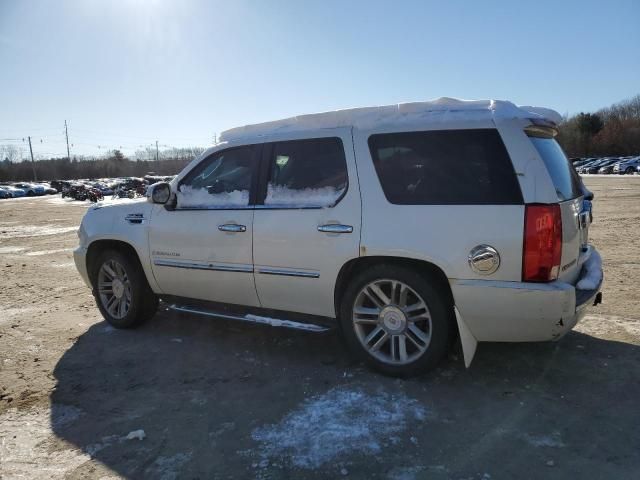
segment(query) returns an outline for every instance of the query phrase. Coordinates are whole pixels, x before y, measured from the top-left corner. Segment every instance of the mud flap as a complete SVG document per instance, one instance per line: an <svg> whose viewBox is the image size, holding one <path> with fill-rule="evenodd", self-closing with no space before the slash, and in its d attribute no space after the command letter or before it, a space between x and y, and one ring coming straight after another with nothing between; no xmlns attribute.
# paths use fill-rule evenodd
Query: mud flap
<svg viewBox="0 0 640 480"><path fill-rule="evenodd" d="M457 308L454 305L454 310L458 327L463 352L465 367L468 368L473 360L477 347L477 341L464 322Z"/></svg>

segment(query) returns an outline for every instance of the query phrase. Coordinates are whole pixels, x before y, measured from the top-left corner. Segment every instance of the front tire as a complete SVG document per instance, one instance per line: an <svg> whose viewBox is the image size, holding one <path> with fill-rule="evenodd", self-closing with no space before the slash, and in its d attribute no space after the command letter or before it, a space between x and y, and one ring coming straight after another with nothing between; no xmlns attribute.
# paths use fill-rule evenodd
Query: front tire
<svg viewBox="0 0 640 480"><path fill-rule="evenodd" d="M436 366L446 354L451 344L455 319L448 295L428 277L406 267L380 264L358 274L351 280L340 305L340 326L346 342L352 352L376 370L388 375L404 377L424 372Z"/></svg>
<svg viewBox="0 0 640 480"><path fill-rule="evenodd" d="M158 306L158 298L152 291L138 262L130 256L115 250L106 250L98 255L92 274L93 293L98 307L105 320L115 328L133 328L145 322L155 314Z"/></svg>

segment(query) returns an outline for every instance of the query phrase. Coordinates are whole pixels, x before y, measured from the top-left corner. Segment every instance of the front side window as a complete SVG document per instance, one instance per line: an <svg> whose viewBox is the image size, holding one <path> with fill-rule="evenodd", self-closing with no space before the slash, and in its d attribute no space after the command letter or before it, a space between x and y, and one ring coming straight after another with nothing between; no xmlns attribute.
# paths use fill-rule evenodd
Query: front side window
<svg viewBox="0 0 640 480"><path fill-rule="evenodd" d="M265 206L292 208L319 207L329 207L335 205L347 190L347 169L342 141L338 138L312 139L280 142L273 144L272 152L269 163L269 172L266 196L264 202Z"/></svg>
<svg viewBox="0 0 640 480"><path fill-rule="evenodd" d="M508 153L496 129L469 129L377 134L369 137L369 145L374 165L384 193L389 203L405 205L496 205L522 204L523 200L518 181Z"/></svg>
<svg viewBox="0 0 640 480"><path fill-rule="evenodd" d="M244 207L249 205L250 188L254 169L253 146L235 148L212 154L191 171L180 184L178 189L177 208L225 208Z"/></svg>

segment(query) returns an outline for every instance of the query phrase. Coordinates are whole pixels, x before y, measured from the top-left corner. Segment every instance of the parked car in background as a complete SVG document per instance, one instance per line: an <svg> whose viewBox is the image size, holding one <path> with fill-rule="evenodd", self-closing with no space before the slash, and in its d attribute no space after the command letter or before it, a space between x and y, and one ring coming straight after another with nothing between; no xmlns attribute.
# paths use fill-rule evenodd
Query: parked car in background
<svg viewBox="0 0 640 480"><path fill-rule="evenodd" d="M27 183L14 183L13 186L21 189L25 191L26 196L40 196L45 195L45 190L43 186L35 184Z"/></svg>
<svg viewBox="0 0 640 480"><path fill-rule="evenodd" d="M11 185L7 185L9 186L3 186L3 188L7 190L11 193L12 197L13 198L17 198L26 196L26 194L25 190L16 187Z"/></svg>
<svg viewBox="0 0 640 480"><path fill-rule="evenodd" d="M590 159L584 163L579 167L577 169L578 173L583 174L588 173L588 169L591 167L595 167L603 161L603 159Z"/></svg>
<svg viewBox="0 0 640 480"><path fill-rule="evenodd" d="M582 172L580 173L593 174L597 174L599 170L601 167L607 165L609 162L614 163L608 158L604 158L591 163L582 168Z"/></svg>
<svg viewBox="0 0 640 480"><path fill-rule="evenodd" d="M123 179L114 187L113 198L135 198L145 196L148 184L142 178L132 177Z"/></svg>
<svg viewBox="0 0 640 480"><path fill-rule="evenodd" d="M637 157L632 157L628 159L623 160L613 167L613 173L618 174L631 174L636 173L638 167L640 167L640 156L635 156Z"/></svg>
<svg viewBox="0 0 640 480"><path fill-rule="evenodd" d="M446 354L457 336L461 341L465 362L468 366L480 341L522 342L556 340L566 334L601 297L602 268L599 254L587 239L591 220L590 195L554 138L562 116L550 110L516 106L509 102L440 100L432 102L364 108L302 116L224 131L221 142L193 160L172 182L152 185L148 199L89 208L78 231L79 246L74 253L75 263L104 318L116 328L132 328L153 317L162 297L177 311L313 330L325 325L337 325L349 348L372 366L387 374L408 375L434 367Z"/></svg>
<svg viewBox="0 0 640 480"><path fill-rule="evenodd" d="M113 195L114 191L112 187L103 182L93 182L89 184L89 185L96 189L100 191L103 196L109 196Z"/></svg>
<svg viewBox="0 0 640 480"><path fill-rule="evenodd" d="M587 158L583 159L579 159L578 161L572 163L574 167L576 170L580 167L585 165L595 160L595 158Z"/></svg>
<svg viewBox="0 0 640 480"><path fill-rule="evenodd" d="M36 185L39 185L43 187L46 195L54 195L58 193L57 189L52 187L49 183L44 182L40 182Z"/></svg>
<svg viewBox="0 0 640 480"><path fill-rule="evenodd" d="M598 172L596 173L603 174L609 174L613 173L613 167L621 161L619 158L612 158L607 162L606 162L598 168Z"/></svg>

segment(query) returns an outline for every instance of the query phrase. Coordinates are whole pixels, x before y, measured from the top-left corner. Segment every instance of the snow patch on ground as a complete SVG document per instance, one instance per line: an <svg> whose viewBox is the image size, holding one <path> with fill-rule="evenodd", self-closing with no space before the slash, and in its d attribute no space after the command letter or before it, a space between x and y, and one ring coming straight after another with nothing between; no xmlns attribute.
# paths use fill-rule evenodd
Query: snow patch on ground
<svg viewBox="0 0 640 480"><path fill-rule="evenodd" d="M58 268L75 268L75 263L73 262L63 262L59 263L54 263L50 264L51 267Z"/></svg>
<svg viewBox="0 0 640 480"><path fill-rule="evenodd" d="M418 478L424 478L424 474L420 474L425 470L425 466L421 466L399 467L395 467L388 472L388 480L414 480Z"/></svg>
<svg viewBox="0 0 640 480"><path fill-rule="evenodd" d="M580 290L593 290L597 288L602 281L603 276L602 267L602 261L599 253L594 249L582 267L584 274L579 282L577 283L576 288Z"/></svg>
<svg viewBox="0 0 640 480"><path fill-rule="evenodd" d="M21 247L0 247L0 254L9 254L18 253L25 250L27 248Z"/></svg>
<svg viewBox="0 0 640 480"><path fill-rule="evenodd" d="M197 208L220 207L230 207L247 206L249 202L249 190L237 190L227 193L210 193L205 189L195 189L189 186L182 186L178 194L178 199L177 204L178 208Z"/></svg>
<svg viewBox="0 0 640 480"><path fill-rule="evenodd" d="M54 254L66 252L70 252L74 249L70 248L63 248L61 249L46 250L36 251L31 251L24 254L24 255L29 256L40 256Z"/></svg>
<svg viewBox="0 0 640 480"><path fill-rule="evenodd" d="M524 434L522 437L526 442L535 447L540 447L561 448L566 446L562 440L559 432L554 432L549 435L536 435Z"/></svg>
<svg viewBox="0 0 640 480"><path fill-rule="evenodd" d="M43 225L39 226L33 225L22 225L20 226L0 227L0 239L17 238L21 238L52 235L56 235L71 232L75 232L79 229L77 226L69 227L64 227L56 225Z"/></svg>
<svg viewBox="0 0 640 480"><path fill-rule="evenodd" d="M26 315L31 315L32 311L33 312L39 309L35 307L22 307L18 308L6 307L6 308L0 305L0 324L14 318Z"/></svg>
<svg viewBox="0 0 640 480"><path fill-rule="evenodd" d="M64 478L67 473L78 467L90 459L90 455L76 448L56 449L52 448L55 436L51 430L51 425L58 427L73 423L82 416L82 412L73 406L54 404L51 409L37 409L23 410L11 409L0 415L0 460L0 478L22 478L36 480L50 480L54 478Z"/></svg>
<svg viewBox="0 0 640 480"><path fill-rule="evenodd" d="M375 455L381 452L388 437L406 430L408 423L425 421L428 411L417 401L409 398L402 394L391 395L385 392L369 394L358 388L337 387L322 395L314 397L306 401L298 408L283 418L278 424L265 426L255 429L252 433L252 438L261 444L258 452L266 466L270 461L281 461L300 468L313 469L328 463L335 463L337 458L357 453L369 455Z"/></svg>
<svg viewBox="0 0 640 480"><path fill-rule="evenodd" d="M85 201L78 201L68 197L62 198L59 194L58 196L47 198L46 203L56 205L69 205L82 207L87 208L93 204L87 200Z"/></svg>
<svg viewBox="0 0 640 480"><path fill-rule="evenodd" d="M146 436L145 431L141 429L137 430L135 430L128 433L124 439L125 440L132 440L136 439L140 441L144 439Z"/></svg>
<svg viewBox="0 0 640 480"><path fill-rule="evenodd" d="M149 478L154 478L160 480L174 480L180 477L180 473L183 466L192 459L192 453L178 453L171 456L159 456L145 472L149 475Z"/></svg>
<svg viewBox="0 0 640 480"><path fill-rule="evenodd" d="M296 189L290 189L284 186L276 186L269 184L266 198L264 204L271 206L306 207L325 207L333 205L344 192L344 188L338 189L331 187Z"/></svg>

